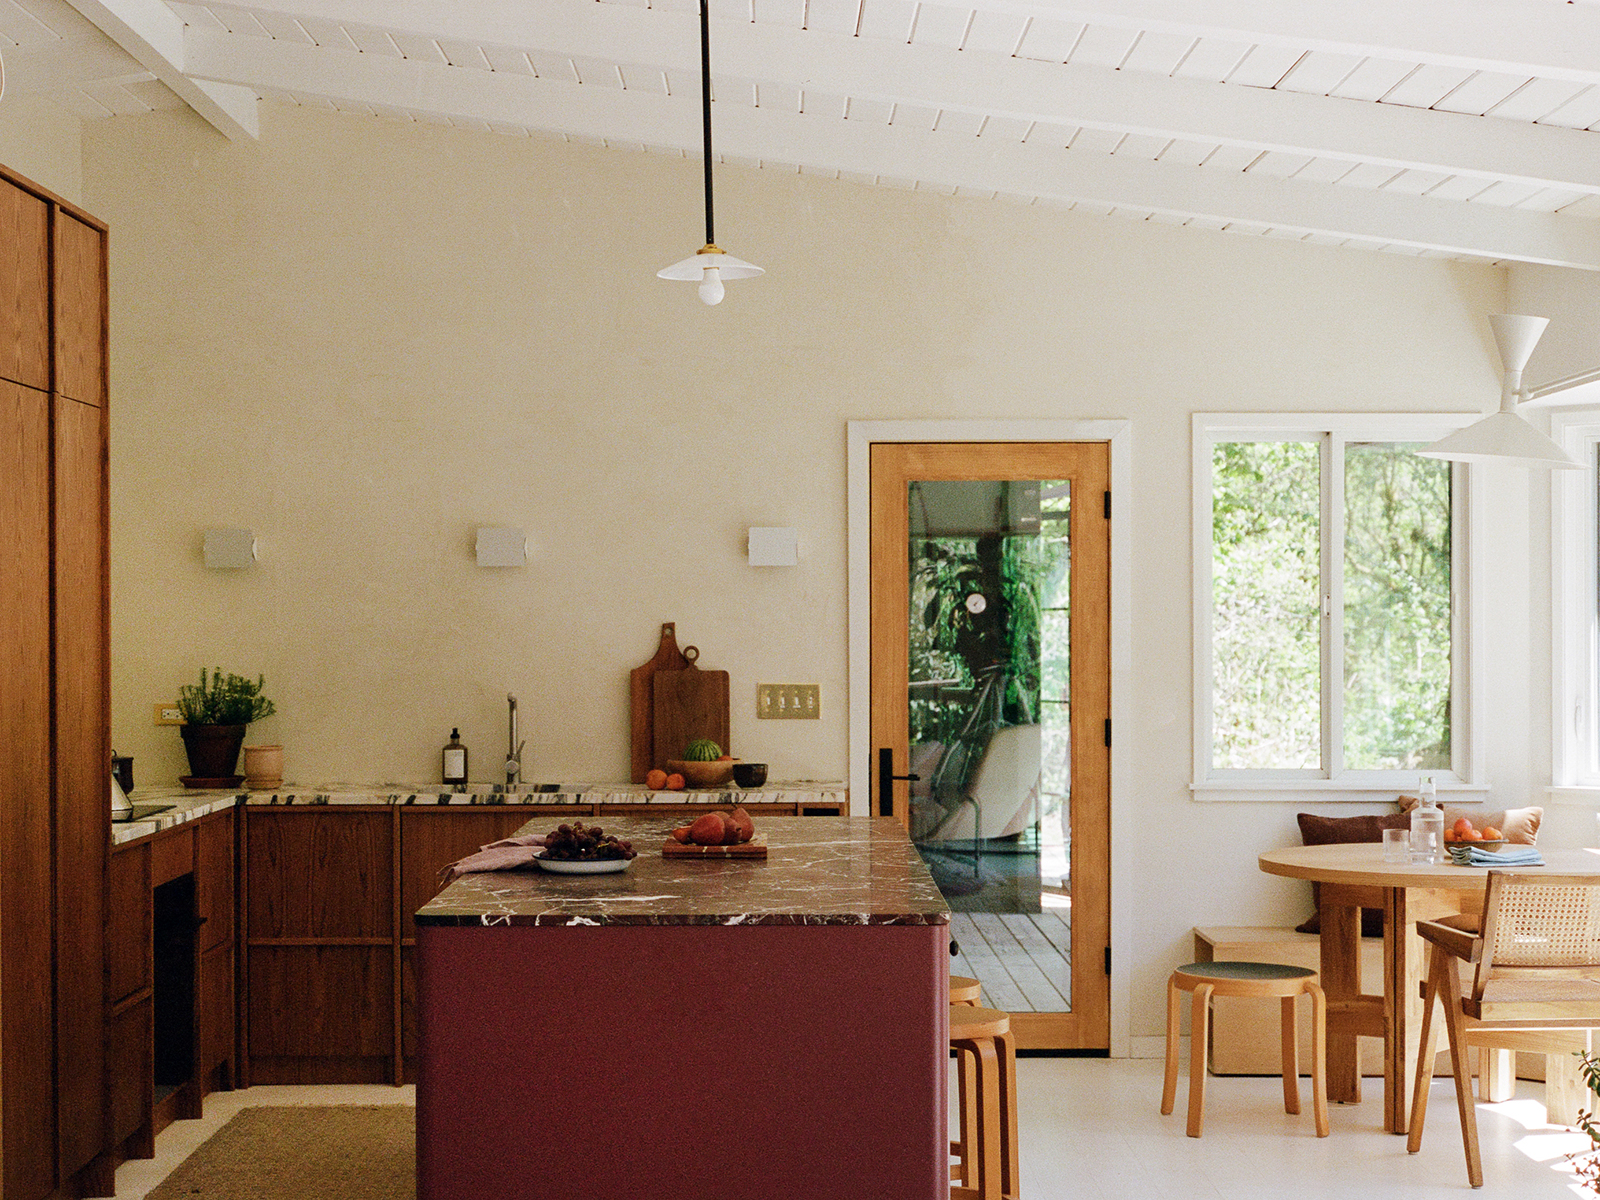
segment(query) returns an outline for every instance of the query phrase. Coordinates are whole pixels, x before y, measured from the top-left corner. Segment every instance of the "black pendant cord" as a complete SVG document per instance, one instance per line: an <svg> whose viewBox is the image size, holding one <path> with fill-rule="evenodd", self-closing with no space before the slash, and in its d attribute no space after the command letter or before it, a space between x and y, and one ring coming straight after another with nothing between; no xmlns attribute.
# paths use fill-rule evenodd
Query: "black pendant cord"
<svg viewBox="0 0 1600 1200"><path fill-rule="evenodd" d="M701 0L700 5L702 88L704 177L706 245L714 245L713 211L711 97L708 0Z"/></svg>

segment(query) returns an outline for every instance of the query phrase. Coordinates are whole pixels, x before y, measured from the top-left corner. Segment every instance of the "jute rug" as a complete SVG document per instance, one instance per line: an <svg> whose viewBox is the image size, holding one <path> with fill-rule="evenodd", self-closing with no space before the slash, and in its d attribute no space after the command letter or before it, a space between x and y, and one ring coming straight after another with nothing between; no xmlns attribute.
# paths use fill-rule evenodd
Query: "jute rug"
<svg viewBox="0 0 1600 1200"><path fill-rule="evenodd" d="M415 1200L415 1110L406 1104L381 1106L257 1107L241 1110L147 1195L148 1200Z"/></svg>

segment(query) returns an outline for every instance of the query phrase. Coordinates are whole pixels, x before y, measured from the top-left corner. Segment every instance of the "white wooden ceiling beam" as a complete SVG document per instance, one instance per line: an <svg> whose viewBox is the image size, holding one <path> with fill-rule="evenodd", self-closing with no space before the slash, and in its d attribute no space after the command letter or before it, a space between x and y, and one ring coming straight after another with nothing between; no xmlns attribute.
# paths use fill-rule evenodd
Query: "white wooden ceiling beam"
<svg viewBox="0 0 1600 1200"><path fill-rule="evenodd" d="M724 155L1078 202L1093 202L1175 215L1255 222L1299 231L1503 259L1600 270L1600 223L1510 209L1164 164L1139 159L728 104L716 114L717 148ZM251 88L327 97L342 105L389 107L696 152L700 136L697 94L667 97L613 88L549 82L525 76L428 65L372 55L335 54L286 42L190 33L189 68L202 78L220 78Z"/></svg>
<svg viewBox="0 0 1600 1200"><path fill-rule="evenodd" d="M254 139L260 136L255 92L239 86L191 79L184 69L184 24L162 0L68 0L72 7L114 41L204 119L230 140Z"/></svg>
<svg viewBox="0 0 1600 1200"><path fill-rule="evenodd" d="M5 58L5 83L7 92L18 94L46 94L85 84L124 84L148 80L154 77L119 47L91 30L88 36L24 45L7 51Z"/></svg>
<svg viewBox="0 0 1600 1200"><path fill-rule="evenodd" d="M713 21L714 71L723 77L757 80L828 94L993 116L1249 148L1600 194L1600 135L1578 130L1104 68L1053 64L975 52L825 34L745 21ZM450 36L484 44L506 44L577 57L698 73L698 40L689 15L582 0L547 0L539 5L483 0L449 15ZM420 36L444 36L438 7L410 0L383 5L383 28ZM260 0L246 7L322 17L359 8L348 0ZM228 37L191 31L190 37Z"/></svg>
<svg viewBox="0 0 1600 1200"><path fill-rule="evenodd" d="M964 0L968 7L1064 21L1211 37L1531 76L1600 84L1600 7L1549 0Z"/></svg>

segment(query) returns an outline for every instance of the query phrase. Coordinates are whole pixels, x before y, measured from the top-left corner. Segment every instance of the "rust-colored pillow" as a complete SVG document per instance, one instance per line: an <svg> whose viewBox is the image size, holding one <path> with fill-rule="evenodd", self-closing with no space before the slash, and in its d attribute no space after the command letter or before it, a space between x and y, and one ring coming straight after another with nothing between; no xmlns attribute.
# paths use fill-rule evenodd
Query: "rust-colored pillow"
<svg viewBox="0 0 1600 1200"><path fill-rule="evenodd" d="M1500 830L1508 843L1535 845L1542 819L1543 809L1537 806L1493 811L1471 808L1461 808L1445 805L1443 809L1446 830L1450 828L1459 817L1465 817L1479 830L1492 826ZM1420 802L1417 797L1402 795L1396 798L1402 814L1409 816L1410 811Z"/></svg>
<svg viewBox="0 0 1600 1200"><path fill-rule="evenodd" d="M1335 818L1300 812L1297 817L1304 845L1367 843L1381 842L1384 829L1408 829L1411 821L1408 814L1363 815ZM1383 909L1362 909L1361 932L1364 937L1382 937ZM1300 933L1320 933L1320 909L1295 929ZM1319 887L1313 883L1313 900L1318 901Z"/></svg>

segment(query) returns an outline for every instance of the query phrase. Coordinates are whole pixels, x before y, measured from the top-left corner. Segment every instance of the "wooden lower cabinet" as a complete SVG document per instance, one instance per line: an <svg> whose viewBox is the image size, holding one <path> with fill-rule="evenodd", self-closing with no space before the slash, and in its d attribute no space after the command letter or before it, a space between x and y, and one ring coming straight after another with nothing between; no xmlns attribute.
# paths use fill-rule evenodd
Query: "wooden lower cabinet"
<svg viewBox="0 0 1600 1200"><path fill-rule="evenodd" d="M241 857L243 875L244 1029L240 1084L408 1082L415 1081L417 985L414 969L415 912L439 892L442 868L532 821L554 824L577 817L603 825L608 815L661 815L660 806L538 806L258 806L238 809L243 825ZM752 814L795 815L794 805L750 805ZM719 805L674 805L673 815L694 815Z"/></svg>
<svg viewBox="0 0 1600 1200"><path fill-rule="evenodd" d="M229 809L116 848L110 855L106 977L109 1136L116 1159L151 1157L156 1133L173 1119L198 1117L205 1094L234 1087L236 1055L235 954L235 813Z"/></svg>

